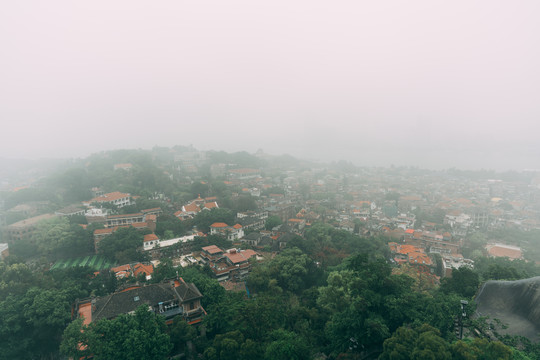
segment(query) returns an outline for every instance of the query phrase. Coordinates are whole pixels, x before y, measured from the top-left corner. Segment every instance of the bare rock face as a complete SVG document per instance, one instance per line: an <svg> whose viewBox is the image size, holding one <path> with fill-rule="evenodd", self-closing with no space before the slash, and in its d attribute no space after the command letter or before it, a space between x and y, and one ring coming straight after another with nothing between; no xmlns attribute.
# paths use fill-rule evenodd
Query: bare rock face
<svg viewBox="0 0 540 360"><path fill-rule="evenodd" d="M535 342L540 340L540 277L513 281L489 281L485 283L479 292L476 298L478 316L487 316L491 319L498 319L509 328L504 329L497 329L497 331L504 334L524 336Z"/></svg>

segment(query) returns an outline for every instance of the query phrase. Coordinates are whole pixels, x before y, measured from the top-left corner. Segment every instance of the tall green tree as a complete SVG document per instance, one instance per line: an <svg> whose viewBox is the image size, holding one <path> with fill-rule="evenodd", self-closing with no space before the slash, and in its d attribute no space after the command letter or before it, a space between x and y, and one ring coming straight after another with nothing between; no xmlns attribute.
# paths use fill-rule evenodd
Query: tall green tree
<svg viewBox="0 0 540 360"><path fill-rule="evenodd" d="M122 264L134 261L141 261L146 259L146 255L140 251L143 245L144 234L132 227L127 228L120 228L112 234L100 241L98 249L99 253L110 259L114 260Z"/></svg>
<svg viewBox="0 0 540 360"><path fill-rule="evenodd" d="M105 359L132 360L141 359L163 360L167 358L173 346L169 336L166 332L166 326L163 318L149 311L146 305L137 308L134 315L123 314L112 320L103 319L92 323L88 326L83 326L80 321L71 326L67 327L60 348L63 354L71 356L83 356L87 354L92 354L96 360ZM82 347L75 349L75 343L80 343Z"/></svg>

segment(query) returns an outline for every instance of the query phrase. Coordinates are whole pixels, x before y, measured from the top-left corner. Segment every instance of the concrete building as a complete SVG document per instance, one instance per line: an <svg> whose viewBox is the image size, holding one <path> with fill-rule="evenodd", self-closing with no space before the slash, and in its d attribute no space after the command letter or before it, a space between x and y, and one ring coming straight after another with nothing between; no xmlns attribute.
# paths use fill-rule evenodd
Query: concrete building
<svg viewBox="0 0 540 360"><path fill-rule="evenodd" d="M12 224L5 227L3 233L3 237L4 241L8 242L12 242L19 241L24 238L27 238L32 236L36 229L38 224L42 221L51 219L56 217L52 214L44 214L38 216L23 220Z"/></svg>

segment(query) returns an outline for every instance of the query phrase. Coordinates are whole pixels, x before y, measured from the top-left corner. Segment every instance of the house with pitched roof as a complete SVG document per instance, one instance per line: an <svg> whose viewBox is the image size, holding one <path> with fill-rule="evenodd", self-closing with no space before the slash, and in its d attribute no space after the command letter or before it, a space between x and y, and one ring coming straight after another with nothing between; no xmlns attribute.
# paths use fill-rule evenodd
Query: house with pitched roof
<svg viewBox="0 0 540 360"><path fill-rule="evenodd" d="M215 208L219 208L219 204L215 201L207 201L206 199L202 199L199 194L198 198L191 201L187 204L182 206L181 210L177 211L174 215L181 220L185 220L194 218L198 213L204 210L210 210ZM206 198L209 199L215 199L214 197L212 198Z"/></svg>
<svg viewBox="0 0 540 360"><path fill-rule="evenodd" d="M388 245L392 254L394 255L394 261L400 264L405 263L409 263L413 265L433 265L431 258L426 254L425 254L424 250L413 245L403 244L399 244L391 241Z"/></svg>
<svg viewBox="0 0 540 360"><path fill-rule="evenodd" d="M226 238L231 241L237 240L243 237L244 233L242 225L236 223L234 226L230 226L225 223L218 222L214 223L210 226L210 235L220 235Z"/></svg>
<svg viewBox="0 0 540 360"><path fill-rule="evenodd" d="M137 263L133 264L127 264L115 267L109 270L114 273L117 279L121 279L131 277L136 277L141 274L145 274L146 280L151 280L154 269L152 263L143 264L145 263Z"/></svg>
<svg viewBox="0 0 540 360"><path fill-rule="evenodd" d="M172 280L157 284L150 284L142 286L135 285L103 297L96 297L83 300L76 303L74 307L74 313L78 317L84 318L84 323L87 324L102 319L112 319L122 314L129 314L134 312L139 306L144 305L148 307L148 310L164 317L166 322L170 324L175 316L181 315L188 324L196 324L200 322L206 313L200 302L203 296L194 284L185 282L182 278Z"/></svg>
<svg viewBox="0 0 540 360"><path fill-rule="evenodd" d="M247 275L251 268L250 258L257 257L257 253L252 250L246 250L232 249L225 251L215 245L210 245L212 246L203 247L200 255L203 263L208 265L213 272L218 281L233 280L241 280Z"/></svg>
<svg viewBox="0 0 540 360"><path fill-rule="evenodd" d="M153 233L145 235L144 234L143 243L143 249L146 251L153 249L156 247L158 247L160 243L160 239Z"/></svg>

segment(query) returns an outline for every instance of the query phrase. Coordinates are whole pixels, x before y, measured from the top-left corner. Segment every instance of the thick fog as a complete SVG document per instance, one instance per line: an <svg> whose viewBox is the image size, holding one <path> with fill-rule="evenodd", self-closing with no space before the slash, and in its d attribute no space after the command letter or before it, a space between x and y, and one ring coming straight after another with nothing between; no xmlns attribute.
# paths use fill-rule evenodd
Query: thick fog
<svg viewBox="0 0 540 360"><path fill-rule="evenodd" d="M82 157L101 150L191 144L200 150L255 151L259 148L270 154L286 153L310 159L334 160L345 159L360 165L407 165L438 168L456 167L465 168L518 169L540 167L540 46L539 1L280 1L4 1L0 7L0 117L3 126L0 158Z"/></svg>

